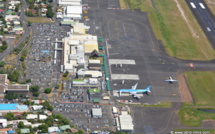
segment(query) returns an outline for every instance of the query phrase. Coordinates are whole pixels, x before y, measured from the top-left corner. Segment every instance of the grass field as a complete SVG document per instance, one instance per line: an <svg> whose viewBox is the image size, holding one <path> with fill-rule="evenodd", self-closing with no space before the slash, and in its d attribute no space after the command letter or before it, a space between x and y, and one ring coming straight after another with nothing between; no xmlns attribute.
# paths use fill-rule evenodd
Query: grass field
<svg viewBox="0 0 215 134"><path fill-rule="evenodd" d="M201 126L203 120L215 120L215 113L205 112L198 110L200 109L187 107L182 107L179 111L179 115L181 123L186 126L195 127Z"/></svg>
<svg viewBox="0 0 215 134"><path fill-rule="evenodd" d="M41 17L26 17L27 21L29 21L33 23L51 23L51 20L49 18Z"/></svg>
<svg viewBox="0 0 215 134"><path fill-rule="evenodd" d="M204 0L207 5L208 6L210 10L214 15L215 17L215 1L213 0Z"/></svg>
<svg viewBox="0 0 215 134"><path fill-rule="evenodd" d="M179 4L183 12L187 16L182 17L181 13L174 0L154 0L154 3L151 2L151 0L124 0L119 3L125 8L126 7L132 9L141 9L141 10L149 13L149 19L155 35L158 39L162 40L167 52L172 56L182 59L199 60L209 60L215 58L215 52L211 45L207 39L204 33L201 29L199 25L186 3L182 0L178 0L178 4Z"/></svg>
<svg viewBox="0 0 215 134"><path fill-rule="evenodd" d="M198 72L194 71L189 71L191 72L185 72L184 75L187 82L189 88L194 101L195 105L214 106L215 106L214 88L215 86L215 72L205 71Z"/></svg>
<svg viewBox="0 0 215 134"><path fill-rule="evenodd" d="M215 112L215 99L214 95L215 79L215 72L207 71L187 71L189 72L184 72L184 75L190 91L194 101L194 104L184 104L182 108L180 109L179 114L180 120L183 125L188 126L194 127L201 126L203 120L214 120L215 122L215 113L204 111L200 111L202 110L213 109L214 111ZM215 131L212 132L215 133Z"/></svg>
<svg viewBox="0 0 215 134"><path fill-rule="evenodd" d="M190 134L192 134L196 132L196 133L199 132L198 134L215 134L215 130L203 129L177 129L172 131L174 132L170 134L176 134L182 132L184 133L182 134L185 134L185 132L190 132Z"/></svg>

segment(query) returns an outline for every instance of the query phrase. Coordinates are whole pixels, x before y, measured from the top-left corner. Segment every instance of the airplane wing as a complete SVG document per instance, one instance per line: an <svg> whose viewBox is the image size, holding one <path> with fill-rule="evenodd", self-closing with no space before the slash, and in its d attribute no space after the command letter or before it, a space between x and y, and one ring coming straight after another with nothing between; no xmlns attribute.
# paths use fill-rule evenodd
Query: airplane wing
<svg viewBox="0 0 215 134"><path fill-rule="evenodd" d="M133 92L129 94L134 95L132 96L139 99L141 97L135 93L137 92Z"/></svg>
<svg viewBox="0 0 215 134"><path fill-rule="evenodd" d="M132 85L132 89L136 89L138 84L137 82L133 87Z"/></svg>

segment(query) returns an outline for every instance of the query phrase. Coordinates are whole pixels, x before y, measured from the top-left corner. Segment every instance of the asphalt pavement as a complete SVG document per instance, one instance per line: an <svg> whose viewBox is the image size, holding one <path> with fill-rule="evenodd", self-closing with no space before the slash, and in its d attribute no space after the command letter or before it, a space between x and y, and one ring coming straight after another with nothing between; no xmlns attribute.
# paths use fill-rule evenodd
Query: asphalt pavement
<svg viewBox="0 0 215 134"><path fill-rule="evenodd" d="M187 3L193 13L195 17L198 21L201 27L207 36L207 37L211 43L215 50L215 47L215 19L214 15L210 12L210 10L205 3L204 0L186 0Z"/></svg>

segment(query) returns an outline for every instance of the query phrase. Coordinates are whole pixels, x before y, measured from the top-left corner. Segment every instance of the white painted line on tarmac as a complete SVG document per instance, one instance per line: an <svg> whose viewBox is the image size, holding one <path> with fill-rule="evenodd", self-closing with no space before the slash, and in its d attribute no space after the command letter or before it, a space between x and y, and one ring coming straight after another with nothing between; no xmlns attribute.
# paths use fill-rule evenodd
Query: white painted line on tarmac
<svg viewBox="0 0 215 134"><path fill-rule="evenodd" d="M195 4L192 2L190 2L191 6L194 8L196 8Z"/></svg>
<svg viewBox="0 0 215 134"><path fill-rule="evenodd" d="M204 8L205 10L205 5L204 7L203 3L199 3L199 4L203 10Z"/></svg>

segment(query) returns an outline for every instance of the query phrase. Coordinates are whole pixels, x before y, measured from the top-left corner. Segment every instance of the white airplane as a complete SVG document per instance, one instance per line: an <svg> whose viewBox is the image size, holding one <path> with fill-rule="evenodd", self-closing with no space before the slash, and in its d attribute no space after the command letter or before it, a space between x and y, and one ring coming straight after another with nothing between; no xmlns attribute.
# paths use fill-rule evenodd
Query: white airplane
<svg viewBox="0 0 215 134"><path fill-rule="evenodd" d="M121 96L122 91L123 92L131 93L129 94L134 96L134 97L139 99L141 97L136 94L139 93L145 93L152 92L150 90L151 86L149 86L145 89L136 89L138 84L137 82L134 86L133 85L131 89L122 89L118 90L118 91Z"/></svg>
<svg viewBox="0 0 215 134"><path fill-rule="evenodd" d="M165 81L170 83L177 82L177 80L172 79L171 75L169 78L170 79L165 80Z"/></svg>

